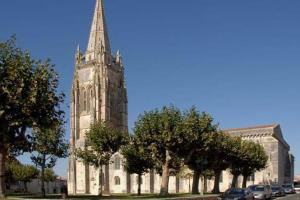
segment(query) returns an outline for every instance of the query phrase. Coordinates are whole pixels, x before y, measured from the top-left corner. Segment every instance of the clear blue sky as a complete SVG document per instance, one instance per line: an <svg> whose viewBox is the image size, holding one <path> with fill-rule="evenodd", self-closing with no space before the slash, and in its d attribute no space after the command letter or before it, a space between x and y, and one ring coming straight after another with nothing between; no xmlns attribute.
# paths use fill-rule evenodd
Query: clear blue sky
<svg viewBox="0 0 300 200"><path fill-rule="evenodd" d="M172 103L183 109L195 105L201 110L210 112L223 128L239 127L275 123L280 123L285 137L291 147L291 151L296 157L296 172L300 174L300 136L299 132L300 106L300 11L300 0L258 0L254 1L240 0L131 0L106 0L106 12L111 42L114 51L121 49L126 67L126 76L129 100L129 126L131 127L138 114L146 110ZM35 57L43 59L49 57L56 66L60 76L62 90L67 94L65 109L68 117L69 96L73 71L74 53L78 43L84 49L86 48L94 6L94 0L2 0L0 8L0 40L8 39L10 35L16 34L19 46L30 50ZM56 168L57 174L66 175L67 160L60 160Z"/></svg>

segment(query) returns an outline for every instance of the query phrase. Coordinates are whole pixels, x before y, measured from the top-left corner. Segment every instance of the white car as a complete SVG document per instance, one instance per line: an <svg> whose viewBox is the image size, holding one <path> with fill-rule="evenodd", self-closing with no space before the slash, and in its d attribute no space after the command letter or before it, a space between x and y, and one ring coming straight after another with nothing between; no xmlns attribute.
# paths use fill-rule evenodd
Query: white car
<svg viewBox="0 0 300 200"><path fill-rule="evenodd" d="M300 182L295 182L294 186L295 192L299 194L300 192Z"/></svg>

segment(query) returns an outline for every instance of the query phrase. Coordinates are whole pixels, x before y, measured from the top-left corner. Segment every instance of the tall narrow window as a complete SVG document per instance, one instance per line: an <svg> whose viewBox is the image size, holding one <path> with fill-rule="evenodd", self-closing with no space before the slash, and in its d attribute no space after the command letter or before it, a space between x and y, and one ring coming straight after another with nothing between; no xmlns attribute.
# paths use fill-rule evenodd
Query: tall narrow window
<svg viewBox="0 0 300 200"><path fill-rule="evenodd" d="M86 91L84 91L83 100L83 111L86 111L87 109L87 95Z"/></svg>
<svg viewBox="0 0 300 200"><path fill-rule="evenodd" d="M255 179L255 174L254 173L246 179L248 180L246 181L253 181L254 183Z"/></svg>
<svg viewBox="0 0 300 200"><path fill-rule="evenodd" d="M121 183L120 184L121 180L120 182L120 177L116 176L114 177L115 185L120 185Z"/></svg>
<svg viewBox="0 0 300 200"><path fill-rule="evenodd" d="M121 165L120 161L120 157L119 156L115 156L114 164L115 166L115 170L120 170L120 165Z"/></svg>
<svg viewBox="0 0 300 200"><path fill-rule="evenodd" d="M87 111L89 114L90 110L90 105L91 103L90 102L91 100L89 92L90 94L90 90L88 90L87 93Z"/></svg>
<svg viewBox="0 0 300 200"><path fill-rule="evenodd" d="M93 89L90 89L90 110L93 110Z"/></svg>

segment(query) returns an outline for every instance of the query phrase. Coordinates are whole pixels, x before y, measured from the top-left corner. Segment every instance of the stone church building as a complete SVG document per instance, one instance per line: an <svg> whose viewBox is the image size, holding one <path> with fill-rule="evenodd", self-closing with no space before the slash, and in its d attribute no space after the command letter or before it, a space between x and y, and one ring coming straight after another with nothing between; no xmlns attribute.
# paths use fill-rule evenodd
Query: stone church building
<svg viewBox="0 0 300 200"><path fill-rule="evenodd" d="M290 152L290 147L285 140L283 136L282 131L279 124L273 124L271 125L257 126L246 128L229 129L224 131L233 135L242 137L242 139L246 140L250 140L261 144L264 148L268 157L267 168L261 171L257 172L250 177L248 179L247 185L258 184L262 183L269 184L275 184L292 183L294 179L294 156ZM221 191L225 190L231 186L232 176L228 171L223 171L220 186ZM242 186L242 177L239 177L238 184L240 186ZM211 183L208 185L212 185L212 181L208 181Z"/></svg>
<svg viewBox="0 0 300 200"><path fill-rule="evenodd" d="M78 48L75 54L75 65L71 96L71 106L70 104L71 115L70 154L68 168L68 190L69 194L98 194L99 178L99 170L93 167L85 165L75 159L74 152L76 148L84 147L85 143L85 134L89 129L90 125L97 120L103 120L110 123L114 127L127 130L127 118L128 114L127 105L127 94L124 76L124 66L122 62L122 58L119 51L112 56L104 12L103 0L96 0L96 5L88 43L85 53ZM243 138L253 140L259 142L264 146L269 157L268 169L258 172L249 180L249 184L267 182L276 182L281 183L288 182L293 179L293 156L289 154L289 146L284 139L279 125L271 125L251 128L226 130L234 135L239 135ZM128 174L124 169L122 165L122 155L117 154L112 157L112 164L106 166L103 174L104 192L109 193L133 193L137 192L137 176ZM160 175L153 173L149 173L142 177L142 193L158 193L160 189ZM182 178L170 177L170 192L189 192L191 180ZM230 173L224 172L219 186L223 190L227 189L231 180ZM212 184L207 185L210 188Z"/></svg>

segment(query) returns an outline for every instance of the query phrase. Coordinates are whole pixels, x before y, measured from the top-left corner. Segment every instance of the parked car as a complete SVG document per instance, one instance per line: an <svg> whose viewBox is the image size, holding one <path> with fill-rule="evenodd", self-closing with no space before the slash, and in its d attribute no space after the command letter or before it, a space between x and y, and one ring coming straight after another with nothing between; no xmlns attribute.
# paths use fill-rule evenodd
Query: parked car
<svg viewBox="0 0 300 200"><path fill-rule="evenodd" d="M269 185L253 185L248 187L253 193L254 194L254 198L258 200L268 200L272 198L272 193L271 186Z"/></svg>
<svg viewBox="0 0 300 200"><path fill-rule="evenodd" d="M254 200L254 196L250 189L246 188L243 189L239 188L233 188L229 189L216 199L221 200Z"/></svg>
<svg viewBox="0 0 300 200"><path fill-rule="evenodd" d="M294 194L295 192L295 190L293 184L283 184L282 187L284 190L286 194Z"/></svg>
<svg viewBox="0 0 300 200"><path fill-rule="evenodd" d="M294 182L294 188L296 193L300 193L300 182Z"/></svg>
<svg viewBox="0 0 300 200"><path fill-rule="evenodd" d="M285 192L285 190L280 186L271 186L272 193L272 197L281 197L286 195Z"/></svg>

